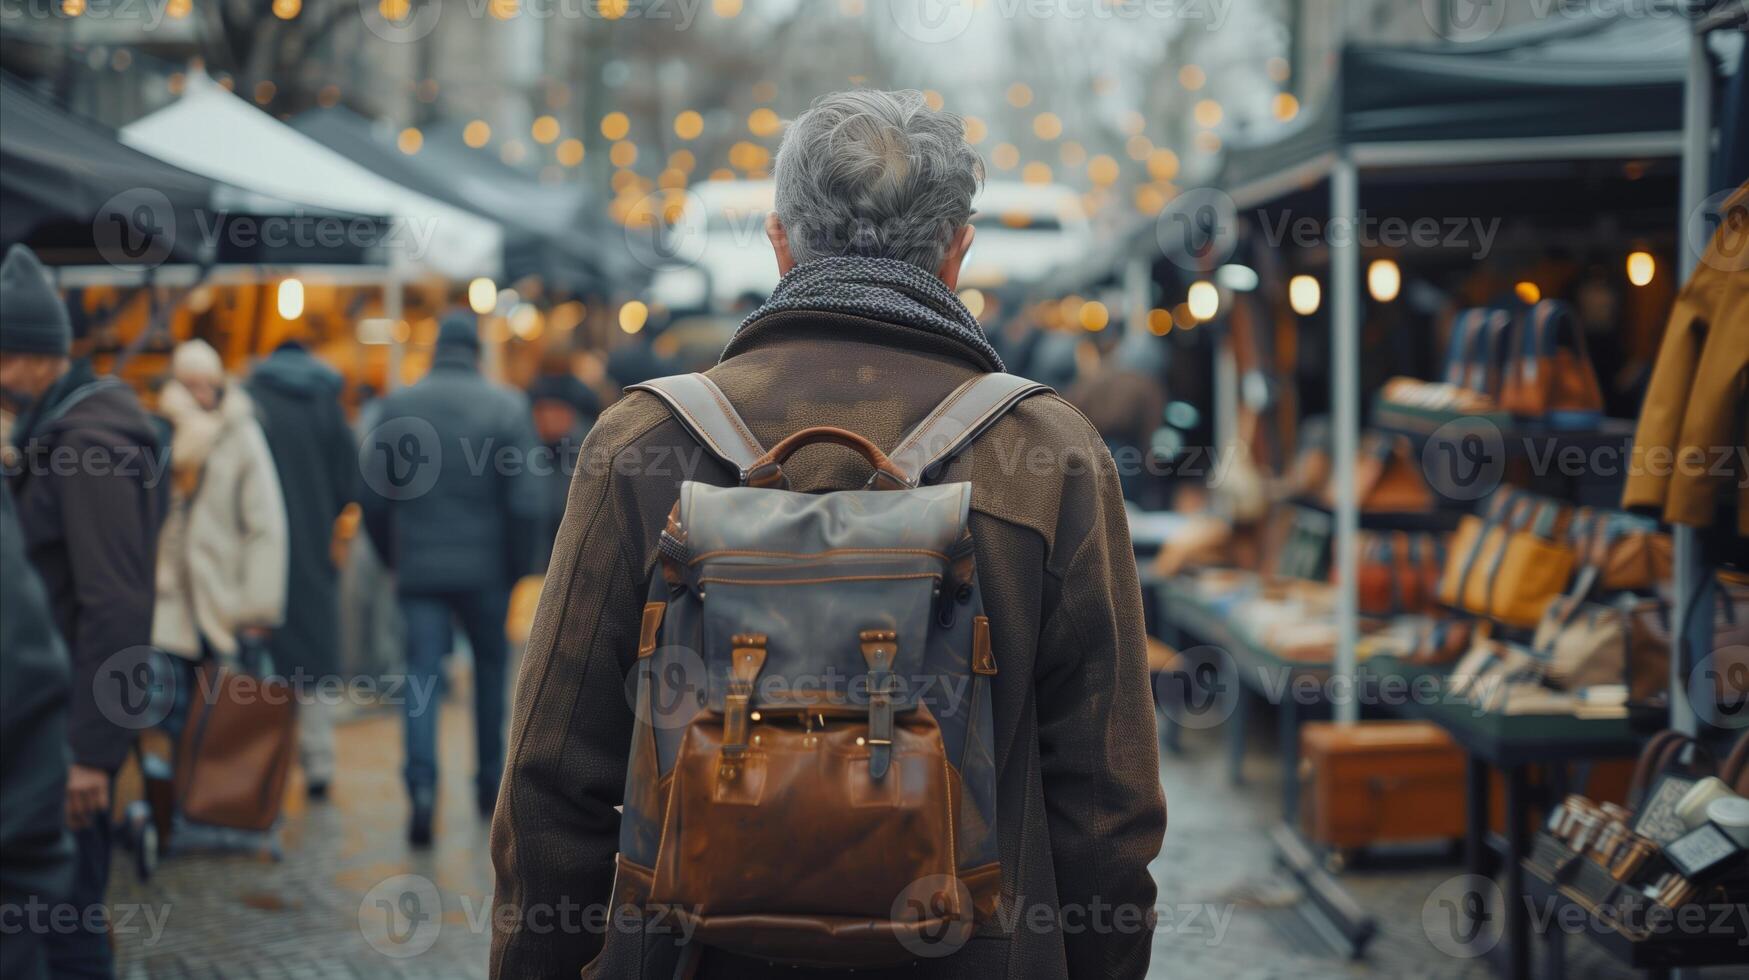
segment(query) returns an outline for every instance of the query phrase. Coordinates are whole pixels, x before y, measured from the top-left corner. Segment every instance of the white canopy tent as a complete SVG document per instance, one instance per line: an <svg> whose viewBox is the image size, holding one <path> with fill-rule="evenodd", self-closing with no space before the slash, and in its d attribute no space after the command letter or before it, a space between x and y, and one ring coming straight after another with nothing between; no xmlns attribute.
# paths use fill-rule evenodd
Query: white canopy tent
<svg viewBox="0 0 1749 980"><path fill-rule="evenodd" d="M363 215L385 214L391 218L391 264L415 274L425 272L455 279L499 275L502 260L503 228L493 221L418 193L375 173L262 112L202 74L191 73L182 99L121 129L120 138L129 145L192 172L272 198ZM249 201L252 210L261 210L262 202Z"/></svg>

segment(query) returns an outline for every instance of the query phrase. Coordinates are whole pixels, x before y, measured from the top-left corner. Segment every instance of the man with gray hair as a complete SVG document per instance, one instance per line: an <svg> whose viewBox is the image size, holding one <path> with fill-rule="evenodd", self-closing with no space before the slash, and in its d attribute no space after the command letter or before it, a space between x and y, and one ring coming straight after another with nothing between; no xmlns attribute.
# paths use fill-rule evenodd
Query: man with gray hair
<svg viewBox="0 0 1749 980"><path fill-rule="evenodd" d="M1067 402L1049 394L1025 399L994 422L930 479L971 483L969 527L999 672L993 676L1001 908L956 952L927 951L892 975L910 977L1142 977L1148 968L1156 890L1147 866L1160 849L1165 823L1138 582L1116 469L1098 434ZM584 446L518 683L510 757L491 836L497 877L492 974L506 977L670 977L682 959L678 937L644 917L636 876L614 875L634 715L627 684L638 661L643 598L658 566L658 540L684 480L732 486L742 475L706 454L657 397L639 390L604 412ZM769 300L746 318L707 377L741 414L749 440L771 446L804 426L839 425L888 448L968 379L1004 368L978 323L954 293L972 239L971 201L983 171L957 116L927 108L921 93L863 91L826 95L790 124L776 161L776 207L766 226L782 279ZM804 447L782 464L791 490L812 492L861 487L871 474L864 457L839 445ZM711 947L688 966L706 977L766 977L771 966ZM724 828L720 845L734 851L733 828ZM796 977L837 975L800 967Z"/></svg>

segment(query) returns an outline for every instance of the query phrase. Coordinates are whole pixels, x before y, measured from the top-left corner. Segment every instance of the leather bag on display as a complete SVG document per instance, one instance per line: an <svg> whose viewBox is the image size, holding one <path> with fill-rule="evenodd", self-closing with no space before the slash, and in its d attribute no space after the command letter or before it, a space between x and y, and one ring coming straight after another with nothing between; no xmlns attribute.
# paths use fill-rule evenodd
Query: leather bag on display
<svg viewBox="0 0 1749 980"><path fill-rule="evenodd" d="M1511 356L1506 363L1500 393L1501 407L1516 417L1538 421L1559 429L1581 429L1595 427L1602 417L1603 395L1586 348L1585 332L1569 305L1557 300L1542 300L1519 317Z"/></svg>

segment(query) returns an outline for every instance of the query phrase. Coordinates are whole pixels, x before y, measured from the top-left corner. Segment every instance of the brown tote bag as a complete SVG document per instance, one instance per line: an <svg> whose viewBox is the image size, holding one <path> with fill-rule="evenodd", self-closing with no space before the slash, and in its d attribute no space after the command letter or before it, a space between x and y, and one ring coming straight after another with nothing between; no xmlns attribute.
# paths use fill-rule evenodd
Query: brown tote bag
<svg viewBox="0 0 1749 980"><path fill-rule="evenodd" d="M270 829L278 818L296 747L296 703L289 685L282 680L264 679L208 661L204 665L180 741L175 769L175 789L179 812L192 822L255 832Z"/></svg>

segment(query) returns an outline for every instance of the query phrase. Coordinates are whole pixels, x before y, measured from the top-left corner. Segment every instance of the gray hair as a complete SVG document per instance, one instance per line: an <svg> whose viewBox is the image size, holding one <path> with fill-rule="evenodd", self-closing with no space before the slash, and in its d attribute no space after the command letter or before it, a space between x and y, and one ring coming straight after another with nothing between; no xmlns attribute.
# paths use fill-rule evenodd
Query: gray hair
<svg viewBox="0 0 1749 980"><path fill-rule="evenodd" d="M786 232L791 255L799 263L830 256L880 257L905 261L935 274L953 237L969 221L972 197L984 177L983 162L965 139L963 121L957 114L929 109L921 92L910 90L892 92L863 89L824 95L789 125L777 155L775 167L775 208Z"/></svg>

